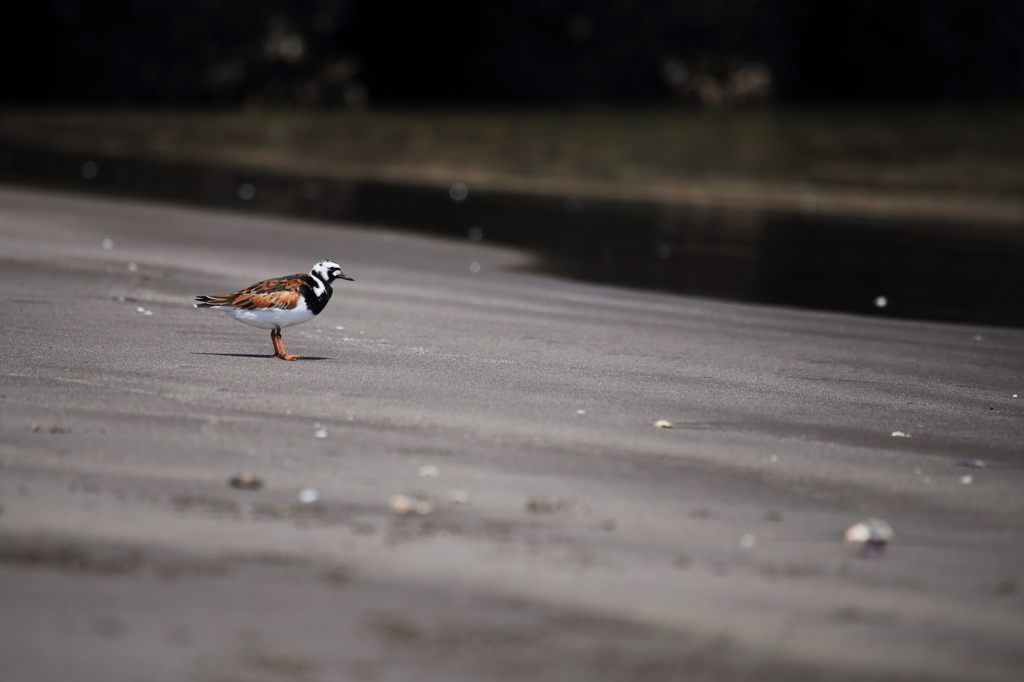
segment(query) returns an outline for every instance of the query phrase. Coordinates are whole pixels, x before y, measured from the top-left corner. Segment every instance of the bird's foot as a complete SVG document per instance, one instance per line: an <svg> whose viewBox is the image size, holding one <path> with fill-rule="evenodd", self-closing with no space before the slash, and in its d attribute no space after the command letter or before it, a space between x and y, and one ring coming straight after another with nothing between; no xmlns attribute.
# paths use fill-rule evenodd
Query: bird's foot
<svg viewBox="0 0 1024 682"><path fill-rule="evenodd" d="M274 348L274 357L290 361L297 360L300 356L286 354L278 328L271 331L271 337Z"/></svg>

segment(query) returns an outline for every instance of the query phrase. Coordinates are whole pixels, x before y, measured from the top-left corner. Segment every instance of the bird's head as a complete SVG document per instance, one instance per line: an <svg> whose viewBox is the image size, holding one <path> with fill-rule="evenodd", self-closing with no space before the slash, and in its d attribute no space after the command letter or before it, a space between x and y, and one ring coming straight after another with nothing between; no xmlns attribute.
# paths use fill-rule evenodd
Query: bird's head
<svg viewBox="0 0 1024 682"><path fill-rule="evenodd" d="M338 264L330 260L326 260L318 263L313 267L310 274L327 283L331 283L336 279L341 279L349 281L354 281L352 278L345 275Z"/></svg>

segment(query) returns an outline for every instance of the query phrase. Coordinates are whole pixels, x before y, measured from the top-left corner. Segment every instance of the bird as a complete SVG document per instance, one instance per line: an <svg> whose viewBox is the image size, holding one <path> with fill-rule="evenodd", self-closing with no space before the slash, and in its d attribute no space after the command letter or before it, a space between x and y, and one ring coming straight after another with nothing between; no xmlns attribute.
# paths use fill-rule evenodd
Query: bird
<svg viewBox="0 0 1024 682"><path fill-rule="evenodd" d="M325 307L333 293L332 282L338 279L355 281L344 273L335 261L323 260L314 265L309 274L300 274L261 281L235 293L209 296L201 295L196 297L195 308L210 308L223 311L242 323L262 329L270 329L274 352L273 357L291 361L299 359L298 355L288 355L285 351L281 335L282 328L306 322L315 318Z"/></svg>

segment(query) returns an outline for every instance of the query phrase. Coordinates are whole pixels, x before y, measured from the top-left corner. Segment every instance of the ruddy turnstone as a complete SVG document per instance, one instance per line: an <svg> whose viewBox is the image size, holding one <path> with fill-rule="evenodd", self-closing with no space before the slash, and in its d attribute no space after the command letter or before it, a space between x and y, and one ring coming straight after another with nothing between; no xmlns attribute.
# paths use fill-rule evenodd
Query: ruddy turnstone
<svg viewBox="0 0 1024 682"><path fill-rule="evenodd" d="M325 260L316 264L309 273L265 280L232 294L196 297L195 308L213 308L226 312L237 320L251 326L271 330L271 337L274 348L274 357L286 360L297 360L297 355L286 355L281 336L281 329L311 320L325 308L333 293L332 283L335 279L354 280L344 274L337 263Z"/></svg>

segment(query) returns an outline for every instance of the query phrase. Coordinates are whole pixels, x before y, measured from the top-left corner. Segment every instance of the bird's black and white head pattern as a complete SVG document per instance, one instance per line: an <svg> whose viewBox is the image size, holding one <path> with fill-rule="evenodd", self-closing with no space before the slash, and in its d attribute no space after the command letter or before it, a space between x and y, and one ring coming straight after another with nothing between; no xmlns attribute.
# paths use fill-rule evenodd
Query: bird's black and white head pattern
<svg viewBox="0 0 1024 682"><path fill-rule="evenodd" d="M317 297L321 297L329 287L330 283L337 279L341 279L352 281L352 279L344 274L339 266L336 262L328 260L318 262L311 270L310 273L314 281L314 292Z"/></svg>

